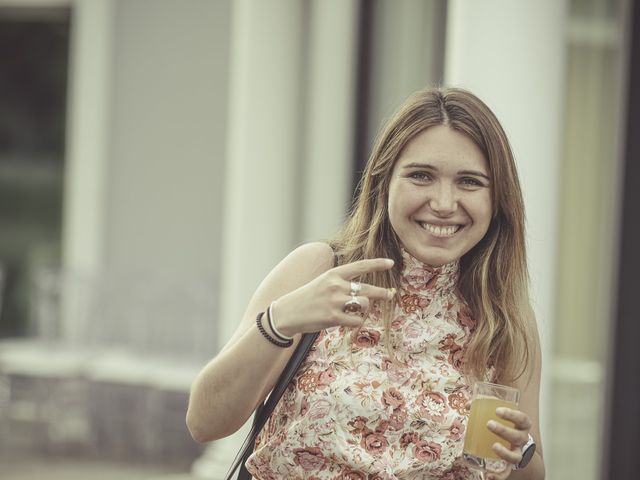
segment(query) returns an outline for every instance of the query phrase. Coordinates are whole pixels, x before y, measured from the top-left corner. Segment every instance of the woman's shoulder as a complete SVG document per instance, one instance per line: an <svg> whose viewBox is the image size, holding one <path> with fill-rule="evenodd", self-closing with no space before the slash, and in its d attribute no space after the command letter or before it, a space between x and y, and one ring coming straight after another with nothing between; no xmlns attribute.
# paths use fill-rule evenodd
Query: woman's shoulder
<svg viewBox="0 0 640 480"><path fill-rule="evenodd" d="M315 276L328 270L334 266L334 253L332 248L328 243L319 241L303 243L289 253L282 263L289 270L293 270L302 274L306 273Z"/></svg>
<svg viewBox="0 0 640 480"><path fill-rule="evenodd" d="M315 258L319 260L325 260L329 259L332 263L334 253L330 244L323 241L313 241L304 243L295 248L291 253L291 255L298 255L306 257L308 261Z"/></svg>

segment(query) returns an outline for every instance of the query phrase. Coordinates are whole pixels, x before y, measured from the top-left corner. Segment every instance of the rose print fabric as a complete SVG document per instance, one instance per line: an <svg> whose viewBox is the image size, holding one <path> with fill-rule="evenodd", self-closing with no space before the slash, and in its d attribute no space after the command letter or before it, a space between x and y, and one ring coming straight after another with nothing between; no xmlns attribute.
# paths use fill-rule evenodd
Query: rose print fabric
<svg viewBox="0 0 640 480"><path fill-rule="evenodd" d="M467 469L460 460L467 417L465 406L472 393L460 369L466 344L475 324L455 290L458 274L458 262L431 269L403 251L401 302L395 309L390 335L386 336L379 312L370 312L360 330L337 327L321 332L312 349L257 440L255 449L246 466L255 479L267 480L286 479L323 480L328 479L397 480L438 479L481 479L480 475ZM385 341L391 341L392 357Z"/></svg>

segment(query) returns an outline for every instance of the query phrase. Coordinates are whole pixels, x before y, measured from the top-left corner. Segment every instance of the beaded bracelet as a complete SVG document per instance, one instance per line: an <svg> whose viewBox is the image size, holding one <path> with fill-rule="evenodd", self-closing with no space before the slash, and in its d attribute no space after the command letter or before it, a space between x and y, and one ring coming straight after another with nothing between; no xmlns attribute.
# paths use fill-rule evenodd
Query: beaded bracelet
<svg viewBox="0 0 640 480"><path fill-rule="evenodd" d="M277 330L275 325L275 321L273 312L273 308L275 301L269 305L269 306L266 312L268 324L272 332L275 334L276 338L284 342L288 342L293 340L293 337L286 336Z"/></svg>
<svg viewBox="0 0 640 480"><path fill-rule="evenodd" d="M267 339L271 343L281 348L286 348L290 347L293 343L292 339L285 342L278 340L270 335L263 326L261 321L264 314L264 312L260 312L256 318L256 323L259 330L263 337Z"/></svg>

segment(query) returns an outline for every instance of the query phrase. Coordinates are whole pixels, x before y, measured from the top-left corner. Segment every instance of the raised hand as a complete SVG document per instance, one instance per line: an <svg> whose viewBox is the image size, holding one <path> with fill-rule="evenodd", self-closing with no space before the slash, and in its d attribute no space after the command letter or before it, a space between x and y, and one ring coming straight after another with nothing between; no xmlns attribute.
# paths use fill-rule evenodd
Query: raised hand
<svg viewBox="0 0 640 480"><path fill-rule="evenodd" d="M391 269L394 263L391 259L378 258L362 260L332 268L305 285L281 297L273 306L273 314L277 329L286 335L291 336L295 334L317 331L336 326L359 327L363 321L362 314L369 310L373 302L377 300L387 301L393 298L394 292L390 289L383 288L368 284L355 282L360 287L356 293L356 298L361 307L359 312L351 313L345 310L345 304L352 299L352 281L365 274Z"/></svg>

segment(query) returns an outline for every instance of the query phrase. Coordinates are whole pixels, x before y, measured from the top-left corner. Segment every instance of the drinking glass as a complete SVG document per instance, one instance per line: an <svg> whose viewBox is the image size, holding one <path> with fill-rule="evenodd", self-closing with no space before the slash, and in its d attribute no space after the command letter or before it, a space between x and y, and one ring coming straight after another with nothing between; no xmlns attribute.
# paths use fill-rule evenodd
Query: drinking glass
<svg viewBox="0 0 640 480"><path fill-rule="evenodd" d="M487 426L488 421L492 420L509 427L514 427L513 423L496 416L496 408L503 407L517 410L520 393L518 389L502 385L485 382L476 382L474 386L470 413L466 431L463 452L463 458L470 467L484 472L495 473L504 471L507 467L507 462L499 457L493 450L492 445L498 442L507 448L511 447L509 443L489 430Z"/></svg>

